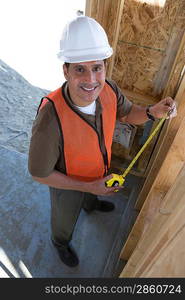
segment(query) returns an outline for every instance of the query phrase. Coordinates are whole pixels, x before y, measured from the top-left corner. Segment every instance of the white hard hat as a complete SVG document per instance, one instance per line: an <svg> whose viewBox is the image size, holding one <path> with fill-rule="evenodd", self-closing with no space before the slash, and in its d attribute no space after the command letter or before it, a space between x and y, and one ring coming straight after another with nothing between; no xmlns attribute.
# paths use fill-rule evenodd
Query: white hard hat
<svg viewBox="0 0 185 300"><path fill-rule="evenodd" d="M109 44L107 36L102 26L92 18L85 16L78 16L73 20L66 25L63 32L60 42L60 51L58 54L58 58L64 62L73 63L89 61L102 60L107 58L112 55L113 51Z"/></svg>

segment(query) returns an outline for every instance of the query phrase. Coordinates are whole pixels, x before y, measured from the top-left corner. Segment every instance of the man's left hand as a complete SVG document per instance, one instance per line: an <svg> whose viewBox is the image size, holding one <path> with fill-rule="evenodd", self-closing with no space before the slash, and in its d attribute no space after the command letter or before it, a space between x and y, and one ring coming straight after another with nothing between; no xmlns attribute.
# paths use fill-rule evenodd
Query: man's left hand
<svg viewBox="0 0 185 300"><path fill-rule="evenodd" d="M165 117L166 114L167 116L167 118L172 118L176 116L177 114L176 102L170 97L168 97L163 99L154 105L150 107L150 112L155 118L159 118Z"/></svg>

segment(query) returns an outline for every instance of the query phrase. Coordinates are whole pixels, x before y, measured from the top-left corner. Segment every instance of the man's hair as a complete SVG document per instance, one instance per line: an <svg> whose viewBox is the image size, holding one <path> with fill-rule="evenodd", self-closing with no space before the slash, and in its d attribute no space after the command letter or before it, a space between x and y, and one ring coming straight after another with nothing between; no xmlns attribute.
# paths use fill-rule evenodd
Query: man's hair
<svg viewBox="0 0 185 300"><path fill-rule="evenodd" d="M68 70L70 63L66 62L64 64ZM105 67L107 63L107 59L102 60L104 61L104 62Z"/></svg>
<svg viewBox="0 0 185 300"><path fill-rule="evenodd" d="M68 70L70 63L65 62L64 64Z"/></svg>

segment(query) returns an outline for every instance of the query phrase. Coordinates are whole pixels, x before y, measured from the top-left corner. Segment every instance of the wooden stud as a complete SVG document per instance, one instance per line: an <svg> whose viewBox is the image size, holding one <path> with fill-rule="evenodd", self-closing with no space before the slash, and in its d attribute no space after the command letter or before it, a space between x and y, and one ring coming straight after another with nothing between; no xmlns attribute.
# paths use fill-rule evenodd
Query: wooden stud
<svg viewBox="0 0 185 300"><path fill-rule="evenodd" d="M178 51L171 71L165 90L164 90L162 98L164 98L168 96L174 97L183 77L184 74L180 71L182 71L184 66L185 66L185 31ZM158 142L153 152L148 165L143 175L147 177L149 173L154 175L153 168L155 168L156 162L158 159L158 155L160 150L164 145L164 140L167 133L168 132L170 123L166 121L163 127L159 136Z"/></svg>
<svg viewBox="0 0 185 300"><path fill-rule="evenodd" d="M113 50L113 54L108 65L107 72L107 77L111 79L112 75L115 59L116 51L118 40L120 27L123 10L124 4L124 0L118 0L113 2L115 7L111 7L112 9L112 14L114 14L114 28L113 26L109 24L109 28L111 28L111 36L112 38L108 41L111 43ZM109 31L109 37L110 35L110 29Z"/></svg>
<svg viewBox="0 0 185 300"><path fill-rule="evenodd" d="M156 154L154 151L155 157L153 154L154 158L153 163L151 167L145 182L136 202L136 207L139 211L140 210L148 194L152 187L154 181L164 160L168 150L171 144L180 125L184 116L185 100L184 96L185 84L185 76L183 76L183 78L175 99L177 103L178 107L178 116L174 118L171 120L167 120L165 125L166 125L165 129L163 132L163 139L160 144L159 142L158 145L158 151ZM170 131L170 136L169 134Z"/></svg>
<svg viewBox="0 0 185 300"><path fill-rule="evenodd" d="M86 0L85 13L85 15L90 17L92 13L92 3L93 5L92 0Z"/></svg>
<svg viewBox="0 0 185 300"><path fill-rule="evenodd" d="M178 83L180 83L181 78L183 74L181 74L182 71L185 65L185 31L184 31L182 39L175 59L172 67L171 72L169 76L168 81L164 90L162 98L169 96L174 97L176 92L177 86L178 88Z"/></svg>
<svg viewBox="0 0 185 300"><path fill-rule="evenodd" d="M171 261L167 260L167 265L165 262L166 269L158 263L158 269L152 267L159 261L161 261L164 251L167 257L168 250L168 246L173 243L173 239L177 237L182 228L185 224L184 218L185 210L185 187L184 183L185 177L185 166L182 170L176 179L176 180L164 199L162 204L158 209L156 216L153 221L150 225L145 233L141 238L128 262L122 272L120 277L144 277L152 273L153 275L157 277L159 273L164 275L163 277L181 276L185 274L185 270L180 265L181 258L177 256L177 254L180 246L176 245L172 255L170 256ZM185 237L185 232L183 232L183 236ZM175 260L171 259L175 256ZM183 247L183 251L185 255L185 253ZM178 268L175 266L178 265Z"/></svg>
<svg viewBox="0 0 185 300"><path fill-rule="evenodd" d="M141 236L154 216L157 208L163 198L173 183L184 162L185 158L185 153L184 146L185 148L184 129L185 123L183 124L184 120L185 110L185 76L178 91L176 99L180 102L178 112L178 117L174 118L171 122L171 127L169 128L168 135L166 138L167 145L165 150L163 146L163 148L158 159L159 160L162 156L162 161L160 169L155 175L157 176L153 177L148 175L148 182L144 186L139 196L140 200L140 205L144 198L144 203L136 221L124 246L121 254L121 258L127 261L134 250ZM138 204L137 202L136 208L138 208Z"/></svg>

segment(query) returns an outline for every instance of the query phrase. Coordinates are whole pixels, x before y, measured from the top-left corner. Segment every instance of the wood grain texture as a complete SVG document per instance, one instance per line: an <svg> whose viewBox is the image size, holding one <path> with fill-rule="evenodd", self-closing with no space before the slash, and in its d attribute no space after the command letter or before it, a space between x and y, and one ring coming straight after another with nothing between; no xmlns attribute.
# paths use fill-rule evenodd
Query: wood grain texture
<svg viewBox="0 0 185 300"><path fill-rule="evenodd" d="M167 193L152 222L144 234L141 238L127 264L120 275L120 277L185 277L185 272L184 266L185 258L185 251L183 246L185 235L185 187L184 183L185 179L185 166L184 166L175 181L173 185Z"/></svg>
<svg viewBox="0 0 185 300"><path fill-rule="evenodd" d="M143 203L142 208L126 242L123 248L121 255L122 259L128 260L135 248L139 240L144 233L147 227L151 222L162 200L166 194L176 178L184 163L185 159L185 141L184 137L185 123L184 117L185 113L185 77L184 77L176 97L177 102L179 102L178 117L174 118L171 122L163 147L158 154L158 158L154 167L148 175L147 179L144 184L137 201L136 207L138 210L138 201L141 208L141 202Z"/></svg>

